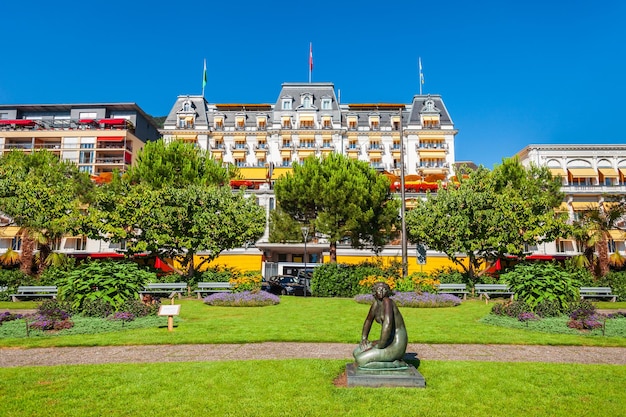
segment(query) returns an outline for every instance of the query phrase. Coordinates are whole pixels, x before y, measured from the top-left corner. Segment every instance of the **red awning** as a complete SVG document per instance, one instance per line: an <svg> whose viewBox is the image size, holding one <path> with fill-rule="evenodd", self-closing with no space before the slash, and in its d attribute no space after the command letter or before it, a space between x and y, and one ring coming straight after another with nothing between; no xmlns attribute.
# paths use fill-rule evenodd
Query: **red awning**
<svg viewBox="0 0 626 417"><path fill-rule="evenodd" d="M0 124L2 125L6 125L11 124L23 126L34 126L35 122L33 120L25 119L16 119L10 120L6 119L8 120L0 120Z"/></svg>
<svg viewBox="0 0 626 417"><path fill-rule="evenodd" d="M121 253L93 253L89 255L92 258L123 258L125 255Z"/></svg>
<svg viewBox="0 0 626 417"><path fill-rule="evenodd" d="M126 119L120 118L113 118L109 119L103 119L99 120L100 125L101 124L110 125L125 125L127 121Z"/></svg>
<svg viewBox="0 0 626 417"><path fill-rule="evenodd" d="M119 142L124 140L126 138L122 137L118 137L116 136L114 137L98 137L97 140L100 141Z"/></svg>
<svg viewBox="0 0 626 417"><path fill-rule="evenodd" d="M79 119L78 122L80 124L92 124L96 121L93 119Z"/></svg>

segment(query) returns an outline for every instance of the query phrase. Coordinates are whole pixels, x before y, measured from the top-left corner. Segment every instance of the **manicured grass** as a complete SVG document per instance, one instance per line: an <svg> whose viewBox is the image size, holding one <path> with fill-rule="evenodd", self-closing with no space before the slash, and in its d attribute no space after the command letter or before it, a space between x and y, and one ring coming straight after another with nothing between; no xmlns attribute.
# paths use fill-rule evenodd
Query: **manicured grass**
<svg viewBox="0 0 626 417"><path fill-rule="evenodd" d="M360 337L361 328L369 307L349 299L284 296L279 305L262 307L223 307L207 306L198 300L188 299L181 301L181 315L174 332L168 332L166 328L167 318L161 317L162 325L153 328L128 330L90 335L56 336L33 338L0 338L0 346L63 346L157 344L222 343L241 343L271 341L326 342L357 343ZM410 340L414 343L461 343L618 346L626 346L626 338L584 335L550 334L538 331L514 329L481 323L480 319L488 315L493 305L478 301L466 301L457 307L428 309L402 308ZM599 303L599 308L626 308L626 303ZM23 303L0 303L0 312L8 304L12 307ZM373 327L372 335L380 330Z"/></svg>
<svg viewBox="0 0 626 417"><path fill-rule="evenodd" d="M115 364L80 366L30 367L0 369L0 414L14 417L31 416L261 416L362 416L375 415L404 416L564 416L613 416L624 415L626 400L623 383L626 379L626 366L523 363L446 362L426 361L418 366L427 383L427 388L340 388L333 385L333 380L345 370L346 361L304 360L258 361L158 364Z"/></svg>

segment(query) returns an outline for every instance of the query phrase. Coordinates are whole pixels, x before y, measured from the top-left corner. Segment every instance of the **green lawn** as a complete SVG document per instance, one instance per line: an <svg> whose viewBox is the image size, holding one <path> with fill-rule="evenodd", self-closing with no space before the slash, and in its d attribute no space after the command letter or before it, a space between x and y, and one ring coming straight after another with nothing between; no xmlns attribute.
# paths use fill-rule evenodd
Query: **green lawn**
<svg viewBox="0 0 626 417"><path fill-rule="evenodd" d="M33 338L0 338L0 346L24 346L28 347L150 344L233 343L276 341L357 343L360 337L361 327L369 306L355 303L352 299L301 297L282 297L280 305L264 307L219 307L207 306L198 300L186 299L181 301L181 315L174 332L168 332L166 328L167 319L162 317L162 326L88 335L56 336ZM480 319L488 314L492 306L479 301L466 301L461 306L448 308L426 309L402 308L411 343L535 344L552 345L626 346L626 338L581 335L549 334L536 331L507 328L481 323ZM33 303L0 303L0 312L19 306L34 308ZM599 303L600 308L626 308L626 303ZM374 335L378 329L372 329Z"/></svg>
<svg viewBox="0 0 626 417"><path fill-rule="evenodd" d="M345 370L346 361L314 360L285 360L199 363L104 365L10 368L0 369L0 415L16 417L29 416L338 416L369 416L374 415L403 416L586 416L624 416L626 408L626 396L624 389L626 366L519 363L451 362L426 361L418 367L428 383L426 388L340 388L333 385L333 380Z"/></svg>

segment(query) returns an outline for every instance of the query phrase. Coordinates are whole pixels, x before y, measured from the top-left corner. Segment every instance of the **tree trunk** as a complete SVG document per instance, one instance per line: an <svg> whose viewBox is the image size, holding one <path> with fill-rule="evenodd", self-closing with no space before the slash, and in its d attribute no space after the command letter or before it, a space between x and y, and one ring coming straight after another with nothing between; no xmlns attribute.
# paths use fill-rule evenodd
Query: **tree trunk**
<svg viewBox="0 0 626 417"><path fill-rule="evenodd" d="M20 263L20 270L24 273L28 275L33 275L34 259L34 252L36 244L35 240L31 237L26 230L22 235L22 241Z"/></svg>
<svg viewBox="0 0 626 417"><path fill-rule="evenodd" d="M332 242L331 241L329 250L330 262L332 263L336 263L337 261L337 244L336 242Z"/></svg>
<svg viewBox="0 0 626 417"><path fill-rule="evenodd" d="M45 244L40 246L39 255L39 262L37 268L37 275L41 275L46 268L47 266L46 262L48 257L51 253L52 252L49 245Z"/></svg>
<svg viewBox="0 0 626 417"><path fill-rule="evenodd" d="M605 276L609 271L609 265L608 244L606 235L602 234L600 241L596 245L596 250L598 254L599 278Z"/></svg>

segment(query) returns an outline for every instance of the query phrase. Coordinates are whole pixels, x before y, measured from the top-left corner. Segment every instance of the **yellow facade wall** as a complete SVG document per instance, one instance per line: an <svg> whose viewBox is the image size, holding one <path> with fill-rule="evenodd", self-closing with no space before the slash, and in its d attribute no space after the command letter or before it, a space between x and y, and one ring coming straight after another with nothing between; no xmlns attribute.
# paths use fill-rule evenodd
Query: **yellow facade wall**
<svg viewBox="0 0 626 417"><path fill-rule="evenodd" d="M209 263L204 264L199 270L202 271L206 270L211 267L222 266L238 270L242 272L249 271L262 271L262 254L221 254L218 258ZM198 265L205 258L200 255L196 255L194 258L195 265ZM179 262L175 261L174 266L180 269L181 266Z"/></svg>
<svg viewBox="0 0 626 417"><path fill-rule="evenodd" d="M428 256L427 259L426 264L422 265L417 264L415 257L409 257L408 262L408 274L416 272L422 272L429 273L446 268L452 268L460 270L460 268L445 256ZM388 266L392 261L401 262L401 257L377 256L337 255L337 263L342 264L358 264L364 262L375 262L382 259L383 265ZM330 255L324 255L324 263L330 262ZM460 258L466 266L468 263L467 258Z"/></svg>

